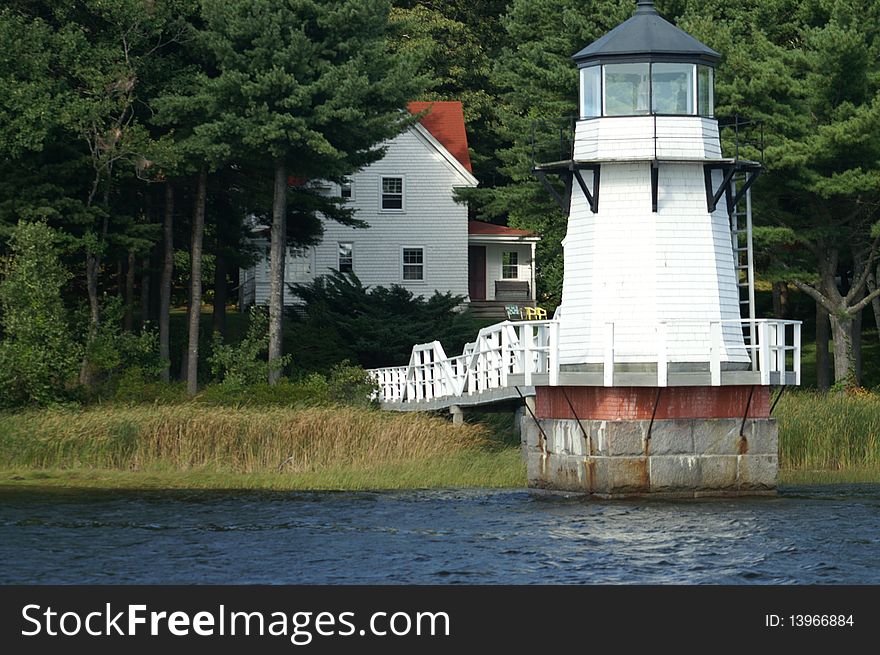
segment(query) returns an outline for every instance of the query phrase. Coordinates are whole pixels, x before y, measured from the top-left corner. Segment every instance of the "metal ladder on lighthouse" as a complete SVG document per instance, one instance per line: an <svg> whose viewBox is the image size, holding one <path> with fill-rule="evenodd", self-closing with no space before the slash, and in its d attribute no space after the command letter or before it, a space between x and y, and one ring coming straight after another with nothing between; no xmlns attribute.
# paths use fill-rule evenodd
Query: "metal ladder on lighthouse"
<svg viewBox="0 0 880 655"><path fill-rule="evenodd" d="M749 321L743 325L743 335L744 343L752 361L753 368L757 365L757 329L756 324L754 254L753 246L751 189L747 189L739 203L732 208L729 216L733 251L737 282L741 318ZM736 190L746 183L746 173L737 173L731 183L732 197L736 198Z"/></svg>

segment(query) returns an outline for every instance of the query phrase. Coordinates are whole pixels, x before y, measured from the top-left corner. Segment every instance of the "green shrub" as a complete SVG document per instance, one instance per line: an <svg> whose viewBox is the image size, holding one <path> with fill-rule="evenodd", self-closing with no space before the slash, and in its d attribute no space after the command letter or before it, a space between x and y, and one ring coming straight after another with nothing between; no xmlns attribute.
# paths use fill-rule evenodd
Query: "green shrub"
<svg viewBox="0 0 880 655"><path fill-rule="evenodd" d="M75 378L82 353L72 335L62 297L62 290L70 276L61 263L59 256L59 238L55 231L44 223L19 223L10 237L11 255L4 264L0 284L0 324L3 328L0 349L0 406L45 405L65 400Z"/></svg>
<svg viewBox="0 0 880 655"><path fill-rule="evenodd" d="M87 346L88 358L96 384L97 397L115 397L118 391L118 386L124 382L128 387L158 382L165 365L159 356L158 335L156 329L145 329L139 333L128 332L121 329L124 306L122 299L117 296L107 296L103 299L101 320L96 333ZM128 391L124 390L120 393L124 396Z"/></svg>
<svg viewBox="0 0 880 655"><path fill-rule="evenodd" d="M232 345L223 343L222 336L216 333L213 336L211 354L208 358L212 374L220 383L232 392L254 386L266 381L270 371L284 368L290 361L290 356L286 355L276 362L270 364L266 356L269 344L268 317L263 309L251 308L248 329L246 335L238 344Z"/></svg>
<svg viewBox="0 0 880 655"><path fill-rule="evenodd" d="M309 374L298 380L294 381L284 378L272 387L265 382L247 385L231 384L225 382L207 386L197 398L198 402L221 406L275 406L286 407L344 405L366 407L371 405L375 385L363 369L345 362L332 368L326 376L316 373Z"/></svg>
<svg viewBox="0 0 880 655"><path fill-rule="evenodd" d="M345 360L331 368L327 380L329 399L336 403L348 405L367 406L373 402L372 398L378 390L375 383L363 368L351 365L349 361Z"/></svg>
<svg viewBox="0 0 880 655"><path fill-rule="evenodd" d="M439 340L449 354L460 354L463 345L476 336L475 322L470 312L460 310L465 297L436 293L429 298L416 297L408 290L397 285L366 287L353 275L334 272L307 285L293 285L290 290L305 302L304 310L293 313L287 338L289 343L294 343L294 365L303 371L328 370L332 365L348 360L367 368L407 364L414 344Z"/></svg>
<svg viewBox="0 0 880 655"><path fill-rule="evenodd" d="M157 404L173 404L186 401L188 397L185 383L179 382L168 383L156 380L154 375L145 373L139 366L133 366L123 371L116 384L113 399L119 402L130 404L150 403Z"/></svg>

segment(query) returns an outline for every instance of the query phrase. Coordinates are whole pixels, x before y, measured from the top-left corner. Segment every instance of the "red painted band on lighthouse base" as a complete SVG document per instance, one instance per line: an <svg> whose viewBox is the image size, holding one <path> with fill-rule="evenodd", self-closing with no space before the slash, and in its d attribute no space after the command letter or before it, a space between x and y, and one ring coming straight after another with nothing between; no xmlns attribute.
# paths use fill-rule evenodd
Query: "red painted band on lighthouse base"
<svg viewBox="0 0 880 655"><path fill-rule="evenodd" d="M574 419L573 407L578 419L619 420L651 420L659 388L641 387L582 387L536 387L536 413L537 418ZM748 418L769 418L770 402L769 386L725 386L721 387L667 387L660 389L660 396L654 418L658 420L673 419L688 419L743 418L748 404Z"/></svg>

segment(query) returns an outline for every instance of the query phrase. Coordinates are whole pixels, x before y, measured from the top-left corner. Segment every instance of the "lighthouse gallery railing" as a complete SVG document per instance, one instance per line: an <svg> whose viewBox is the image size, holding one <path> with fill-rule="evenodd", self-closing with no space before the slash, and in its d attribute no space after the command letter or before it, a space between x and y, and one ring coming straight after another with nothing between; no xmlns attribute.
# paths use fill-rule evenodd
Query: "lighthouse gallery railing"
<svg viewBox="0 0 880 655"><path fill-rule="evenodd" d="M461 355L448 357L439 341L416 345L406 366L371 369L369 373L378 386L379 400L392 403L416 403L447 398L478 395L492 390L520 386L528 387L538 382L549 386L568 385L615 386L615 370L620 363L615 350L614 323L604 324L604 349L598 359L602 366L600 382L585 381L561 370L559 359L559 321L546 321L505 321L480 330L476 340L466 345ZM768 319L708 321L710 340L709 381L714 387L723 384L722 359L724 351L723 327L735 325L756 336L753 342L747 337L743 347L749 357L747 373L753 373L745 384L775 385L800 384L801 322ZM656 377L653 386L670 386L669 337L677 323L693 325L693 321L668 321L656 324Z"/></svg>

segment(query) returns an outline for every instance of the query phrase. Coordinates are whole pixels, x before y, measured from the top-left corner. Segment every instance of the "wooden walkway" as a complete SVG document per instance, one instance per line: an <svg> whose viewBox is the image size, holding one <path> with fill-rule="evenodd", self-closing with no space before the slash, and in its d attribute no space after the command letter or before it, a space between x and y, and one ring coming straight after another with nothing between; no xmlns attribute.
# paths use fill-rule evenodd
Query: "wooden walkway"
<svg viewBox="0 0 880 655"><path fill-rule="evenodd" d="M384 408L396 411L435 411L453 406L472 407L511 402L534 394L536 386L603 386L666 387L671 386L800 385L801 322L766 319L738 321L710 321L704 327L711 343L709 361L703 364L704 370L694 370L692 365L675 361L677 326L675 321L660 322L652 328L656 338L653 355L634 370L615 348L615 324L609 323L596 326L603 331L604 348L588 357L584 364L573 367L561 366L559 352L559 320L505 322L481 329L475 341L466 345L461 355L448 357L439 342L416 345L406 366L372 369L369 373L378 386L378 399ZM735 370L725 370L722 330L734 324L743 330L742 358L745 362Z"/></svg>

